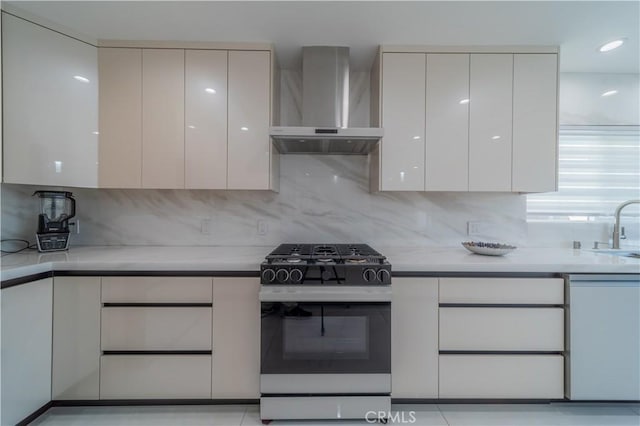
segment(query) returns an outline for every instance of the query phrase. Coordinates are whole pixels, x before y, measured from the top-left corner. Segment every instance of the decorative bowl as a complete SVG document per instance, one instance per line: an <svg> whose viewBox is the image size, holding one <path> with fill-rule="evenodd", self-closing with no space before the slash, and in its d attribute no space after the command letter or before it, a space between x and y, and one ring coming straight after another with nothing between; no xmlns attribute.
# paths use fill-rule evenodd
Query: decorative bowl
<svg viewBox="0 0 640 426"><path fill-rule="evenodd" d="M499 243L484 242L472 241L467 242L463 242L462 245L468 250L474 253L482 255L497 256L501 256L506 254L516 249L518 247L510 245Z"/></svg>

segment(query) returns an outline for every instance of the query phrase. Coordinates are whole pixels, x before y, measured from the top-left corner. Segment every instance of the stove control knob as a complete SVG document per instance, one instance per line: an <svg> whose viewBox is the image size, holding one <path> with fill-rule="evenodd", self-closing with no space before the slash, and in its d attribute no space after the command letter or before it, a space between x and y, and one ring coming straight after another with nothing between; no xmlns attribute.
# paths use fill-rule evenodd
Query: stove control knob
<svg viewBox="0 0 640 426"><path fill-rule="evenodd" d="M380 269L377 273L377 277L378 279L381 283L390 282L390 278L391 278L389 271L388 271L385 269Z"/></svg>
<svg viewBox="0 0 640 426"><path fill-rule="evenodd" d="M297 283L301 281L303 277L303 274L301 270L296 268L297 269L292 269L289 274L289 276L292 282Z"/></svg>
<svg viewBox="0 0 640 426"><path fill-rule="evenodd" d="M370 269L365 269L363 273L363 277L364 281L369 282L374 281L376 278L376 271L372 269L368 268Z"/></svg>
<svg viewBox="0 0 640 426"><path fill-rule="evenodd" d="M278 269L276 273L275 274L276 280L280 283L285 283L289 278L289 271L288 271L285 269Z"/></svg>
<svg viewBox="0 0 640 426"><path fill-rule="evenodd" d="M273 269L264 269L262 273L262 276L263 282L270 283L275 279L276 275L276 274Z"/></svg>

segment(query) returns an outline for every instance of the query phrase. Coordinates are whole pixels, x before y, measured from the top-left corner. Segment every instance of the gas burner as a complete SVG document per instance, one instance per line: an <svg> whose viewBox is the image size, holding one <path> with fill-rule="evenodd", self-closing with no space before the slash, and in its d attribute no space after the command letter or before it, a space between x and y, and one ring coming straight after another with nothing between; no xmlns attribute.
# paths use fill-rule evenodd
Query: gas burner
<svg viewBox="0 0 640 426"><path fill-rule="evenodd" d="M333 246L317 246L313 248L313 254L321 256L322 255L336 255L338 254L336 248Z"/></svg>
<svg viewBox="0 0 640 426"><path fill-rule="evenodd" d="M266 256L265 262L261 264L261 285L331 285L348 286L371 285L391 285L391 266L385 256L381 254L366 244L335 244L321 243L319 244L282 244Z"/></svg>

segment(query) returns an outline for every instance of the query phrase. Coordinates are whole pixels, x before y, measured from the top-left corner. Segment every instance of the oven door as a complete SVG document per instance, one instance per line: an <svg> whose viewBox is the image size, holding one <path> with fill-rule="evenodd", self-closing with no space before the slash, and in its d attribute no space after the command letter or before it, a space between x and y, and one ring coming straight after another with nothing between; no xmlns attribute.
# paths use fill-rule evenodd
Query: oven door
<svg viewBox="0 0 640 426"><path fill-rule="evenodd" d="M320 392L322 388L327 391L349 393L350 386L360 382L359 389L378 389L383 393L390 391L391 355L391 312L390 289L376 289L374 296L368 287L360 296L357 289L336 288L337 294L326 288L305 290L300 287L281 292L279 296L261 294L261 389L264 394L276 390L280 393L311 391ZM341 297L349 301L338 301Z"/></svg>

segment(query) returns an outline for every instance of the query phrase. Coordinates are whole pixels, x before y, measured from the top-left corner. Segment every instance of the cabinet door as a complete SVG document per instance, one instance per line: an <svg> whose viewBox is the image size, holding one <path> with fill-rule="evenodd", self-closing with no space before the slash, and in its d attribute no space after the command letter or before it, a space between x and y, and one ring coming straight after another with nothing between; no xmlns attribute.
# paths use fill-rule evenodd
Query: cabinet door
<svg viewBox="0 0 640 426"><path fill-rule="evenodd" d="M562 399L564 394L564 361L562 355L441 355L440 360L439 383L439 398L457 398Z"/></svg>
<svg viewBox="0 0 640 426"><path fill-rule="evenodd" d="M1 415L0 424L5 425L14 425L49 402L51 398L51 355L52 333L52 278L41 280L4 289L1 294L1 369L2 373L1 388Z"/></svg>
<svg viewBox="0 0 640 426"><path fill-rule="evenodd" d="M426 131L425 190L430 191L467 191L469 187L468 176L468 164L469 141L468 137L469 109L469 54L427 54L426 86Z"/></svg>
<svg viewBox="0 0 640 426"><path fill-rule="evenodd" d="M163 354L161 355L105 355L101 357L100 388L100 399L209 399L211 395L211 355Z"/></svg>
<svg viewBox="0 0 640 426"><path fill-rule="evenodd" d="M270 102L270 74L271 67L270 52L264 51L229 51L228 62L228 189L269 189L270 185L271 145L269 134Z"/></svg>
<svg viewBox="0 0 640 426"><path fill-rule="evenodd" d="M440 303L485 304L551 304L562 305L564 301L564 280L559 278L465 278L439 278L440 287L439 292Z"/></svg>
<svg viewBox="0 0 640 426"><path fill-rule="evenodd" d="M381 143L381 190L394 191L423 191L425 187L425 85L426 55L421 53L383 53L382 84L382 126L385 134Z"/></svg>
<svg viewBox="0 0 640 426"><path fill-rule="evenodd" d="M564 351L564 308L510 308L462 307L458 308L448 307L441 307L439 311L439 350L482 351Z"/></svg>
<svg viewBox="0 0 640 426"><path fill-rule="evenodd" d="M144 49L142 53L142 163L142 188L154 188L175 189L184 188L184 50L174 49Z"/></svg>
<svg viewBox="0 0 640 426"><path fill-rule="evenodd" d="M177 303L181 304L198 303L212 303L212 277L140 277L124 276L122 277L102 277L102 303L133 303L152 304Z"/></svg>
<svg viewBox="0 0 640 426"><path fill-rule="evenodd" d="M98 399L99 393L100 326L100 277L56 277L54 281L53 300L53 330L52 399L57 400L77 399L84 400Z"/></svg>
<svg viewBox="0 0 640 426"><path fill-rule="evenodd" d="M101 350L106 351L186 351L211 350L211 328L212 310L208 307L196 307L186 306L164 307L154 306L150 307L128 306L126 307L103 307L101 315Z"/></svg>
<svg viewBox="0 0 640 426"><path fill-rule="evenodd" d="M517 192L541 192L557 190L557 106L558 66L556 54L515 54L514 58L513 93L513 174L512 191Z"/></svg>
<svg viewBox="0 0 640 426"><path fill-rule="evenodd" d="M185 187L189 189L226 189L227 183L227 51L187 50L185 59Z"/></svg>
<svg viewBox="0 0 640 426"><path fill-rule="evenodd" d="M142 176L142 49L100 48L98 56L99 64L99 123L100 127L99 144L99 186L105 188L140 188Z"/></svg>
<svg viewBox="0 0 640 426"><path fill-rule="evenodd" d="M213 346L212 369L212 398L257 398L261 395L259 389L260 375L260 304L258 299L259 283L258 278L214 278L213 291Z"/></svg>
<svg viewBox="0 0 640 426"><path fill-rule="evenodd" d="M470 63L469 162L469 191L511 191L512 143L512 96L513 54L471 54Z"/></svg>
<svg viewBox="0 0 640 426"><path fill-rule="evenodd" d="M438 280L434 278L399 278L394 281L392 305L392 398L438 398Z"/></svg>
<svg viewBox="0 0 640 426"><path fill-rule="evenodd" d="M8 183L63 186L96 187L98 175L98 93L97 48L88 44L10 15L3 13L3 47L3 81L4 181Z"/></svg>

